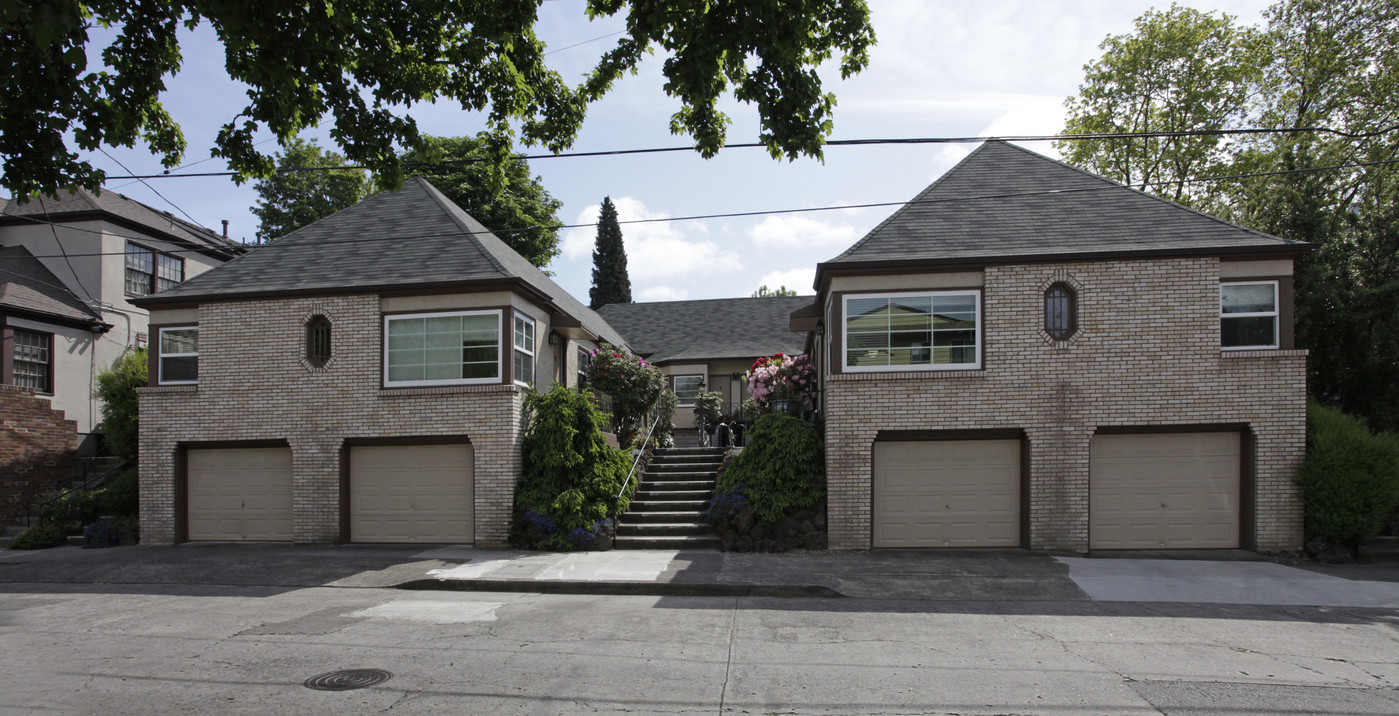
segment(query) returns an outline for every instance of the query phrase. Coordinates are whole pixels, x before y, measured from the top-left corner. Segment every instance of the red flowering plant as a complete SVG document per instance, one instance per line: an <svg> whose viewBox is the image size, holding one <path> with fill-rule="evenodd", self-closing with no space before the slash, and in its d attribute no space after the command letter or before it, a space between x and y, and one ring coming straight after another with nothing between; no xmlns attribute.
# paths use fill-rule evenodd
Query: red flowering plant
<svg viewBox="0 0 1399 716"><path fill-rule="evenodd" d="M745 376L748 383L750 394L762 410L771 410L771 402L780 400L795 401L805 408L814 408L817 394L817 378L814 365L807 355L786 356L780 352L772 356L758 358Z"/></svg>
<svg viewBox="0 0 1399 716"><path fill-rule="evenodd" d="M645 416L655 405L666 385L666 380L662 371L641 358L617 347L604 343L600 349L591 353L592 361L585 369L587 385L592 390L604 393L612 399L612 409L619 445L628 446L635 437Z"/></svg>

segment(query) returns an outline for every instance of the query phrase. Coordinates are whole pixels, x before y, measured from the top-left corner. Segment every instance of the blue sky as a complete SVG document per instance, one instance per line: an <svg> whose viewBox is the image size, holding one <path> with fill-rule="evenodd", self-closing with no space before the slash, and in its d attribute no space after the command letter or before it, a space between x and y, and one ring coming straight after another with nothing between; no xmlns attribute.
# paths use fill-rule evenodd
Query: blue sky
<svg viewBox="0 0 1399 716"><path fill-rule="evenodd" d="M838 96L833 139L1051 134L1062 130L1064 98L1077 92L1084 64L1099 57L1098 45L1107 35L1131 32L1133 20L1156 3L1127 0L869 0L878 43L864 73L842 82L834 66L822 68L828 89ZM622 220L903 201L914 195L972 149L971 145L828 147L825 160L776 161L761 149L726 150L708 161L690 153L534 160L531 165L545 187L565 204L559 216L567 224L594 222L603 196L611 196ZM815 263L833 258L893 211L889 207L728 219L623 225L635 301L746 296L762 284L787 286L809 294ZM186 35L183 70L169 81L164 101L189 141L185 172L224 170L221 160L208 158L215 133L244 105L243 90L224 73L222 49L206 23ZM659 57L653 57L592 108L574 150L587 151L687 145L685 138L669 135L668 120L679 104L663 94ZM215 229L229 219L231 236L252 238L256 230L255 191L226 177L149 180L149 186L116 179L106 187ZM547 0L540 9L539 35L552 48L563 48L616 32L624 27L620 20L587 21L583 0ZM549 266L557 281L576 296L586 297L590 283L593 228L566 230L561 237L562 254ZM425 133L450 136L476 133L484 126L479 117L448 103L419 105L409 110ZM551 53L548 60L567 78L581 78L615 37ZM1181 2L1202 10L1224 10L1248 25L1259 23L1267 1L1218 0ZM755 111L730 101L730 142L753 142L759 133ZM136 174L160 174L159 160L139 148L107 151ZM114 176L127 172L101 153L89 158ZM1056 157L1050 143L1027 143L1034 150ZM326 132L312 129L303 135L330 145Z"/></svg>

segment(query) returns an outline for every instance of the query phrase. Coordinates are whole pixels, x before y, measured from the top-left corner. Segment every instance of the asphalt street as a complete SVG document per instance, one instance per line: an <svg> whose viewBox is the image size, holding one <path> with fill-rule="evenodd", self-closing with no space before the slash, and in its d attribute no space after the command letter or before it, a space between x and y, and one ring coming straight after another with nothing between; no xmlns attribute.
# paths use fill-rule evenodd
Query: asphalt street
<svg viewBox="0 0 1399 716"><path fill-rule="evenodd" d="M869 714L1399 714L1399 611L1393 608L1102 600L1055 585L1039 600L1014 581L997 598L959 599L956 594L993 588L952 587L940 598L707 596L408 590L391 586L433 570L453 570L471 563L470 551L214 546L208 549L57 550L47 555L0 552L0 713L41 714L421 714L728 713ZM981 584L1001 573L1023 572L1054 583L1072 568L1047 556L983 556L1000 566L988 568L974 555L925 561L926 578ZM311 677L346 669L381 669L393 675L378 685L348 691L320 691L302 685ZM906 567L917 558L866 553L867 558Z"/></svg>

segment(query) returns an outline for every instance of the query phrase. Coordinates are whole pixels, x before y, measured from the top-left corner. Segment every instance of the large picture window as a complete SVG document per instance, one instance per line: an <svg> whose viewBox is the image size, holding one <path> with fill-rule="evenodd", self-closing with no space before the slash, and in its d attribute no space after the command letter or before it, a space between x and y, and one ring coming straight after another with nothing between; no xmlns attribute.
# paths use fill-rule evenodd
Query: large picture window
<svg viewBox="0 0 1399 716"><path fill-rule="evenodd" d="M851 295L844 298L844 325L843 368L848 371L931 370L980 368L980 293L976 291L948 291L944 292Z"/></svg>
<svg viewBox="0 0 1399 716"><path fill-rule="evenodd" d="M1221 346L1224 350L1274 349L1278 347L1278 283L1274 281L1222 283L1220 287L1220 312Z"/></svg>
<svg viewBox="0 0 1399 716"><path fill-rule="evenodd" d="M476 311L470 312L417 314L385 317L385 386L414 386L495 383L501 379L500 345L501 311Z"/></svg>
<svg viewBox="0 0 1399 716"><path fill-rule="evenodd" d="M17 386L31 388L40 393L52 393L52 334L13 328L12 383Z"/></svg>
<svg viewBox="0 0 1399 716"><path fill-rule="evenodd" d="M524 385L533 385L535 380L534 376L535 368L535 324L533 320L525 316L515 315L514 320L514 349L513 378L515 382Z"/></svg>
<svg viewBox="0 0 1399 716"><path fill-rule="evenodd" d="M159 346L160 351L158 383L166 385L195 384L198 379L198 341L199 329L194 327L160 329Z"/></svg>

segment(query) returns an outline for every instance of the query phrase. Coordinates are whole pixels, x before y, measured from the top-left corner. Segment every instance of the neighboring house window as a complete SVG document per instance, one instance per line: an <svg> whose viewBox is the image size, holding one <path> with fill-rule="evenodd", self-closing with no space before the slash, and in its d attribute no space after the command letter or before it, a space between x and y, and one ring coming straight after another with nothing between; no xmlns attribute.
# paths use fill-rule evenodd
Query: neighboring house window
<svg viewBox="0 0 1399 716"><path fill-rule="evenodd" d="M975 291L940 292L845 296L843 368L852 371L867 371L977 368L980 364L980 293Z"/></svg>
<svg viewBox="0 0 1399 716"><path fill-rule="evenodd" d="M591 365L592 355L588 349L580 347L577 354L577 363L578 379L577 386L581 388L585 387L587 380L587 368Z"/></svg>
<svg viewBox="0 0 1399 716"><path fill-rule="evenodd" d="M1077 331L1076 296L1072 288L1062 283L1055 283L1045 292L1045 318L1044 329L1054 341L1067 341Z"/></svg>
<svg viewBox="0 0 1399 716"><path fill-rule="evenodd" d="M163 384L196 384L198 379L198 337L199 329L195 327L182 327L180 328L161 328L160 333L160 354L158 383Z"/></svg>
<svg viewBox="0 0 1399 716"><path fill-rule="evenodd" d="M331 323L325 316L318 316L313 317L307 324L306 347L306 358L311 365L317 368L323 367L329 362L331 355Z"/></svg>
<svg viewBox="0 0 1399 716"><path fill-rule="evenodd" d="M501 377L500 350L501 311L474 311L468 312L417 314L385 317L385 385L390 386L410 386L497 383Z"/></svg>
<svg viewBox="0 0 1399 716"><path fill-rule="evenodd" d="M673 377L673 390L681 407L686 407L695 405L698 396L703 387L703 376L697 375L678 375Z"/></svg>
<svg viewBox="0 0 1399 716"><path fill-rule="evenodd" d="M535 324L533 320L527 317L516 315L514 319L514 369L513 378L515 382L525 385L532 385L534 381L535 357Z"/></svg>
<svg viewBox="0 0 1399 716"><path fill-rule="evenodd" d="M52 334L18 329L13 329L13 364L12 383L17 386L31 388L40 393L51 393L53 388L52 379Z"/></svg>
<svg viewBox="0 0 1399 716"><path fill-rule="evenodd" d="M1222 283L1220 287L1220 312L1221 348L1228 350L1255 349L1273 349L1278 347L1278 282L1274 281Z"/></svg>
<svg viewBox="0 0 1399 716"><path fill-rule="evenodd" d="M125 289L128 294L147 295L181 283L184 278L184 263L183 259L156 251L133 243L127 243L126 254Z"/></svg>

